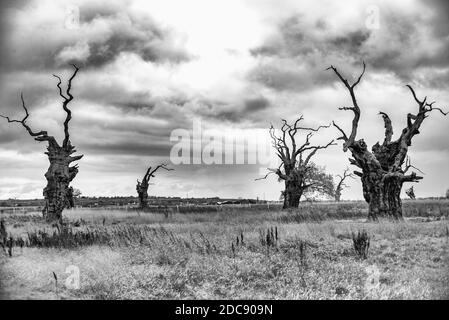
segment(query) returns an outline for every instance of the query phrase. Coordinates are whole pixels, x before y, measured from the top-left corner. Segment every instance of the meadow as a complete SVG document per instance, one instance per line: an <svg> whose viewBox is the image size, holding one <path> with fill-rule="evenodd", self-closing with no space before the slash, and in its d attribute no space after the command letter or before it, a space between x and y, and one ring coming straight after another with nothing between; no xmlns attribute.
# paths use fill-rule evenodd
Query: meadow
<svg viewBox="0 0 449 320"><path fill-rule="evenodd" d="M303 203L295 211L281 211L278 207L264 208L260 206L203 210L183 213L172 210L165 212L141 212L133 210L77 209L64 211L67 228L62 230L46 225L39 213L4 213L0 216L5 222L7 232L14 244L0 253L0 295L2 299L449 299L449 220L449 200L419 200L404 202L404 222L382 220L375 223L366 221L366 206L363 202L319 203ZM366 258L355 249L353 240L363 231L369 236L369 247L365 248ZM65 284L73 275L73 268L79 271L79 288Z"/></svg>

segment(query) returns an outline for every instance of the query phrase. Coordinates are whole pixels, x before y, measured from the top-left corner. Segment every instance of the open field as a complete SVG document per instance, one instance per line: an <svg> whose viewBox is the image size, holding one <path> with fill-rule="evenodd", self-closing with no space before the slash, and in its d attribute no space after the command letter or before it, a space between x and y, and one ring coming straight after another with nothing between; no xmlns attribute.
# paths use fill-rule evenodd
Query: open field
<svg viewBox="0 0 449 320"><path fill-rule="evenodd" d="M23 239L27 242L23 248L17 245L12 249L12 257L0 252L1 298L20 299L169 299L177 298L214 299L449 299L449 293L449 201L405 202L404 209L406 218L404 222L381 221L377 223L365 222L365 205L360 202L302 204L296 212L244 208L198 213L146 213L134 211L106 210L72 210L64 213L70 226L64 236L44 223L38 214L2 214L7 230L14 239ZM365 229L370 237L368 256L364 259L357 255L353 247L352 233ZM79 289L66 287L65 283L70 275L70 265L80 270Z"/></svg>

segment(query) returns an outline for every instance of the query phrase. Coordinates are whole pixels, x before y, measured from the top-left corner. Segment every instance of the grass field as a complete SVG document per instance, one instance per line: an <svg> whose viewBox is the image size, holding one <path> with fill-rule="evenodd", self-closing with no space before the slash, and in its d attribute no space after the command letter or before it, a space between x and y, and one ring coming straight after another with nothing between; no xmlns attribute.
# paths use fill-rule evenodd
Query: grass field
<svg viewBox="0 0 449 320"><path fill-rule="evenodd" d="M16 239L22 238L29 242L23 247L13 246L11 258L7 253L0 253L0 294L3 299L271 299L449 299L449 293L449 208L449 201L411 202L404 203L405 222L381 221L377 223L366 222L364 204L360 202L303 204L297 211L235 209L212 212L163 214L113 210L72 210L64 213L70 225L70 231L63 240L55 229L46 225L38 214L2 215L9 233ZM352 233L366 230L371 240L367 258L363 259L354 251ZM79 272L79 289L65 284L76 274L73 265Z"/></svg>

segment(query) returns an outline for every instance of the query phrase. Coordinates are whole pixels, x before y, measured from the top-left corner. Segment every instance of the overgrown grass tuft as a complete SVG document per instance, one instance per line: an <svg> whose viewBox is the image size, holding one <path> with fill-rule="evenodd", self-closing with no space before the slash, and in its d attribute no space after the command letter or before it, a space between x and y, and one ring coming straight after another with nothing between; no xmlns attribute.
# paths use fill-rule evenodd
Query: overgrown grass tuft
<svg viewBox="0 0 449 320"><path fill-rule="evenodd" d="M367 258L370 245L370 238L366 230L361 230L363 231L358 231L357 234L353 232L352 235L353 245L356 255L362 259L366 259Z"/></svg>

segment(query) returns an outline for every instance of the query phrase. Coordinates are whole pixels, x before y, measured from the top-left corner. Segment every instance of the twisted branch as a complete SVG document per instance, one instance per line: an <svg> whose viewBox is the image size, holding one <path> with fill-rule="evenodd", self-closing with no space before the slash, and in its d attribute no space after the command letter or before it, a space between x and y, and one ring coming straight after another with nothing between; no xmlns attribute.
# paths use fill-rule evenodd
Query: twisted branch
<svg viewBox="0 0 449 320"><path fill-rule="evenodd" d="M348 137L341 128L336 125L335 122L333 123L336 128L343 133L343 136L338 139L344 140L343 149L345 152L354 142L356 137L358 125L360 118L360 110L355 94L354 89L360 82L365 72L366 68L365 62L363 62L363 69L357 80L353 84L349 84L348 80L343 77L337 69L332 65L325 70L333 70L337 76L342 82L348 90L350 94L353 105L352 107L342 107L338 110L348 110L354 112L354 117L352 123L352 128L350 136Z"/></svg>

